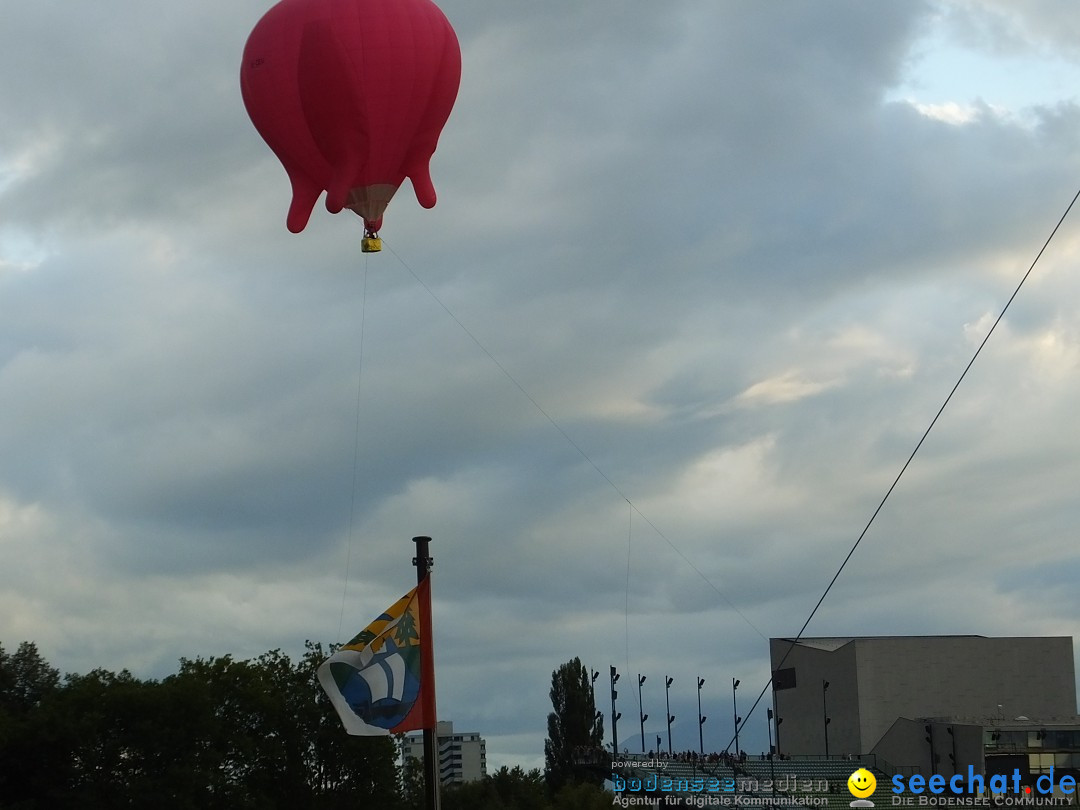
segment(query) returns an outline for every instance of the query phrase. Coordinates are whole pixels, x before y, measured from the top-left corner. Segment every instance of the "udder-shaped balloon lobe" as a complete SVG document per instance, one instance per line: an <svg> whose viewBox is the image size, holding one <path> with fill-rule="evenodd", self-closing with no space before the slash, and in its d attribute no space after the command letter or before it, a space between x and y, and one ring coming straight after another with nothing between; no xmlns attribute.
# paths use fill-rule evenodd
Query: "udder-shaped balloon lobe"
<svg viewBox="0 0 1080 810"><path fill-rule="evenodd" d="M411 179L418 202L427 209L437 201L428 166L456 98L461 70L459 45L450 23L431 0L282 0L260 20L247 40L241 72L241 91L252 122L285 167L293 189L287 222L290 231L299 232L305 227L318 196L325 190L327 209L335 213L349 206L370 225L380 222L387 203L406 176Z"/></svg>

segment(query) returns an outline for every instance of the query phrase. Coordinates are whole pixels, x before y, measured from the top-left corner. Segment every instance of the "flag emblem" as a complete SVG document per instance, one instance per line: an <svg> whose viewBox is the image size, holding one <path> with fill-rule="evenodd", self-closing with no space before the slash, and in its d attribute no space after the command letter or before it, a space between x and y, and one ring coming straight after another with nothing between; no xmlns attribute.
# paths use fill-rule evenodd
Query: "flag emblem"
<svg viewBox="0 0 1080 810"><path fill-rule="evenodd" d="M354 735L385 735L434 726L425 715L422 694L426 686L422 677L422 612L430 602L430 581L426 580L397 601L348 643L340 648L318 668L318 679L338 713L347 732Z"/></svg>

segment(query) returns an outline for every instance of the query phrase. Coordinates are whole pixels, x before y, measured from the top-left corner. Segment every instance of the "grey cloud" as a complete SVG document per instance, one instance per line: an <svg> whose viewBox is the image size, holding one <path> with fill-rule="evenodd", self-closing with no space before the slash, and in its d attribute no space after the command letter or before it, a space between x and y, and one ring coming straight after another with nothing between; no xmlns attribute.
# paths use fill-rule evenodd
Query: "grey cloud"
<svg viewBox="0 0 1080 810"><path fill-rule="evenodd" d="M179 656L298 647L305 636L326 639L342 615L349 635L410 586L411 535L434 535L441 705L446 715L508 747L540 751L549 672L567 659L679 678L678 717L691 717L694 675L706 675L714 704L726 678L767 679L764 636L795 633L1070 196L1077 108L1070 97L1010 119L987 107L965 125L945 124L890 98L939 4L734 4L690 1L627 11L625 3L499 5L445 2L465 49L464 88L432 164L440 204L422 212L404 187L388 211L383 255L360 256L358 221L317 210L303 235L284 232L287 178L245 118L236 84L240 46L266 4L66 10L53 3L21 7L0 35L0 68L27 78L0 88L0 170L16 173L0 190L0 546L0 638L33 637L61 668L130 667L162 675ZM1073 566L1076 334L1073 236L1066 228L810 627L821 634L896 632L1051 632L1071 616L1068 599L1023 609L1060 585L1044 561ZM989 20L1021 41L1059 12L1046 6L1024 21Z"/></svg>

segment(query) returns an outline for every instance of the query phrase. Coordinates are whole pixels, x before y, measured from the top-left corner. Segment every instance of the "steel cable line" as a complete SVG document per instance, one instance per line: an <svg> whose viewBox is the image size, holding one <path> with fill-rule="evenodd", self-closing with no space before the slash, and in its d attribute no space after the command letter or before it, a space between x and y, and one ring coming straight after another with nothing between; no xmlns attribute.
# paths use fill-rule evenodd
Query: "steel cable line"
<svg viewBox="0 0 1080 810"><path fill-rule="evenodd" d="M956 392L1043 255L1080 196L1080 190L1078 190L1053 228L974 353L919 440L873 512L795 637L777 665L776 670L780 669L804 633L844 569L865 537L882 509ZM770 676L740 726L745 725L772 683ZM729 742L727 748L734 742L734 735Z"/></svg>

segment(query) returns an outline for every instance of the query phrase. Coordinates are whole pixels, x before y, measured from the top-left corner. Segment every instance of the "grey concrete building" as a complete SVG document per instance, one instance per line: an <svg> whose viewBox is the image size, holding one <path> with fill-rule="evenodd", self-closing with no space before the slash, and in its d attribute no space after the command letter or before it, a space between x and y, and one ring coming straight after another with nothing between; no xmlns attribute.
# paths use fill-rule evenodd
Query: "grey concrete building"
<svg viewBox="0 0 1080 810"><path fill-rule="evenodd" d="M438 749L441 781L443 785L457 784L479 780L487 775L486 764L486 741L476 732L465 733L455 732L452 721L438 721L437 726ZM406 735L403 745L403 760L414 759L423 761L423 737L420 732Z"/></svg>
<svg viewBox="0 0 1080 810"><path fill-rule="evenodd" d="M1030 637L994 638L971 636L907 636L769 639L780 752L793 755L835 755L872 753L882 745L901 760L930 755L929 735L934 742L934 756L953 762L959 753L966 762L984 750L984 731L996 722L1017 724L1026 733L1026 724L1078 725L1073 649L1070 637ZM896 765L918 764L897 760Z"/></svg>

